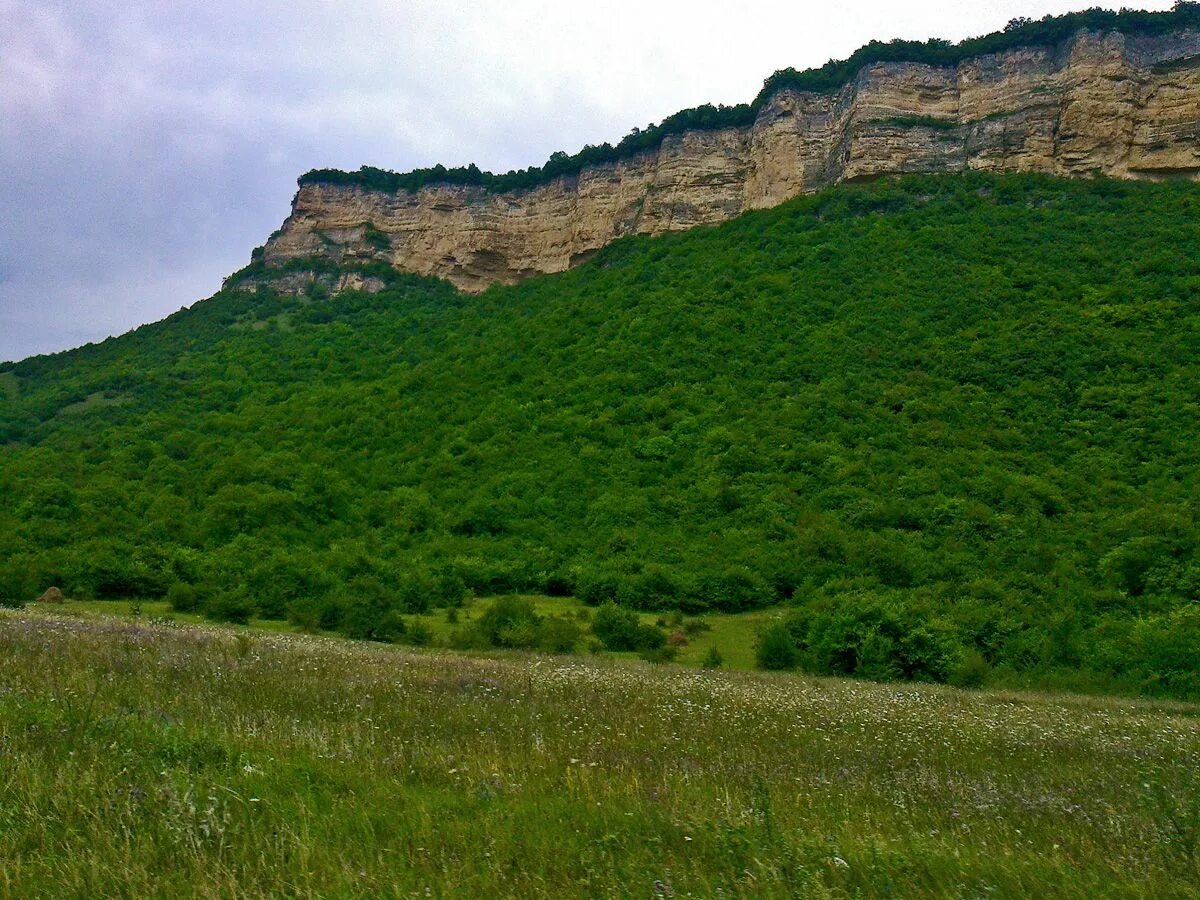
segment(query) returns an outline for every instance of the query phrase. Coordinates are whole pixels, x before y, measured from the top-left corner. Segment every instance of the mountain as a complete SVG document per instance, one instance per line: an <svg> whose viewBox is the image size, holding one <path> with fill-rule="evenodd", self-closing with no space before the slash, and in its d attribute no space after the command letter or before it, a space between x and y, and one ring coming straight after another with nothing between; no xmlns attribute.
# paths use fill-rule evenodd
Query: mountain
<svg viewBox="0 0 1200 900"><path fill-rule="evenodd" d="M617 146L588 147L573 157L556 153L543 168L497 176L476 169L433 169L401 174L366 168L354 173L317 169L302 176L291 214L255 257L267 268L314 255L339 261L380 260L405 271L447 279L471 292L578 265L614 239L631 234L655 234L714 224L840 183L900 173L1039 172L1064 176L1104 175L1144 180L1200 176L1200 4L1183 3L1170 13L1092 11L1035 22L1014 22L1007 31L953 45L944 42L869 44L848 60L807 72L779 71L750 105L689 109L643 131L637 129Z"/></svg>
<svg viewBox="0 0 1200 900"><path fill-rule="evenodd" d="M73 596L156 596L183 584L212 606L246 604L271 617L304 608L334 626L347 609L453 604L463 593L542 592L699 613L786 604L797 640L825 640L828 671L857 673L887 634L1029 678L1200 697L1200 534L1194 517L1200 486L1200 191L1191 181L1144 182L969 173L846 184L709 228L618 240L573 270L467 296L446 283L371 263L302 258L272 270L252 266L213 298L115 340L2 367L0 387L0 594L20 600L55 583ZM940 668L916 673L875 659L872 674L943 678Z"/></svg>

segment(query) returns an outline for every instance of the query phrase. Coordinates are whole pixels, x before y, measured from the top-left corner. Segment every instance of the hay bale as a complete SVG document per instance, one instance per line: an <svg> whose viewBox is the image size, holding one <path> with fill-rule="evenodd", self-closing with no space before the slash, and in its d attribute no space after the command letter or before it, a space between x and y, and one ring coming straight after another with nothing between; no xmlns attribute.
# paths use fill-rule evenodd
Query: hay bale
<svg viewBox="0 0 1200 900"><path fill-rule="evenodd" d="M60 604L64 602L64 596L60 589L55 586L50 586L38 599L38 603L47 603Z"/></svg>

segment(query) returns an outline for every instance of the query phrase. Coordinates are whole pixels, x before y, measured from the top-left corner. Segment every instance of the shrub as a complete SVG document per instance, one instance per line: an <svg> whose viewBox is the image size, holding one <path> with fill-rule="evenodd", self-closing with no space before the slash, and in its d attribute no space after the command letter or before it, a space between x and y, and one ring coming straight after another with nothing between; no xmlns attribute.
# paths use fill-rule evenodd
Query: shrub
<svg viewBox="0 0 1200 900"><path fill-rule="evenodd" d="M16 564L12 564L5 566L0 566L0 607L20 608L36 596L36 585L26 569Z"/></svg>
<svg viewBox="0 0 1200 900"><path fill-rule="evenodd" d="M991 667L981 653L973 648L968 648L963 654L951 673L949 679L950 683L960 688L978 688L987 683Z"/></svg>
<svg viewBox="0 0 1200 900"><path fill-rule="evenodd" d="M712 669L720 668L724 662L722 654L716 646L712 646L702 661L703 668Z"/></svg>
<svg viewBox="0 0 1200 900"><path fill-rule="evenodd" d="M541 620L529 598L515 596L505 596L497 599L487 608L477 622L476 627L485 640L488 646L524 648L535 646L538 642Z"/></svg>
<svg viewBox="0 0 1200 900"><path fill-rule="evenodd" d="M576 621L566 616L553 616L542 620L538 643L541 649L555 653L574 653L582 635L582 630Z"/></svg>
<svg viewBox="0 0 1200 900"><path fill-rule="evenodd" d="M400 639L406 634L407 629L405 621L399 612L383 599L364 597L352 600L344 605L339 628L342 633L349 637L360 640L369 640L392 643Z"/></svg>
<svg viewBox="0 0 1200 900"><path fill-rule="evenodd" d="M254 612L254 605L246 595L239 593L221 592L207 599L204 603L202 609L204 615L211 620L244 625L248 624Z"/></svg>
<svg viewBox="0 0 1200 900"><path fill-rule="evenodd" d="M323 598L305 598L293 601L287 608L287 618L290 623L306 632L314 633L320 630L332 631L337 630L341 624L344 612L343 606L332 597Z"/></svg>
<svg viewBox="0 0 1200 900"><path fill-rule="evenodd" d="M166 597L168 605L173 611L187 613L196 611L200 604L199 594L195 587L183 582L175 582L168 589Z"/></svg>
<svg viewBox="0 0 1200 900"><path fill-rule="evenodd" d="M490 647L486 637L478 627L468 626L454 629L449 636L448 643L452 649L461 650L484 650Z"/></svg>
<svg viewBox="0 0 1200 900"><path fill-rule="evenodd" d="M430 574L423 571L411 571L405 573L399 580L395 593L396 600L403 611L410 614L426 614L438 597L438 586Z"/></svg>
<svg viewBox="0 0 1200 900"><path fill-rule="evenodd" d="M672 662L676 659L678 652L678 648L665 645L660 647L643 649L640 654L641 658L649 662L657 664L663 664Z"/></svg>
<svg viewBox="0 0 1200 900"><path fill-rule="evenodd" d="M771 622L759 635L756 645L756 657L759 667L769 670L787 670L795 667L799 656L796 644L786 624L781 621Z"/></svg>
<svg viewBox="0 0 1200 900"><path fill-rule="evenodd" d="M325 595L329 590L328 577L299 554L279 553L270 556L252 567L247 576L248 591L254 598L258 614L264 618L279 619L287 617L289 605L301 598Z"/></svg>
<svg viewBox="0 0 1200 900"><path fill-rule="evenodd" d="M432 628L428 623L420 619L416 619L403 630L403 640L411 645L421 647L428 646L433 643L434 635ZM399 619L400 624L404 625L404 619Z"/></svg>
<svg viewBox="0 0 1200 900"><path fill-rule="evenodd" d="M797 644L805 650L810 666L820 674L844 675L880 680L946 681L960 652L957 642L946 628L929 620L922 611L898 606L867 592L851 592L830 597L827 608L804 609L792 616L786 624Z"/></svg>
<svg viewBox="0 0 1200 900"><path fill-rule="evenodd" d="M585 603L592 606L599 606L606 603L615 603L620 587L620 583L616 576L609 573L601 573L589 570L580 574L577 580L577 595Z"/></svg>
<svg viewBox="0 0 1200 900"><path fill-rule="evenodd" d="M707 606L726 612L737 612L756 608L769 604L775 599L773 591L759 576L745 568L737 567L726 570L723 574L706 576L697 583L697 593Z"/></svg>
<svg viewBox="0 0 1200 900"><path fill-rule="evenodd" d="M608 649L616 651L644 651L655 650L666 645L666 634L659 628L642 624L636 612L610 602L602 605L595 613L592 624L592 632Z"/></svg>

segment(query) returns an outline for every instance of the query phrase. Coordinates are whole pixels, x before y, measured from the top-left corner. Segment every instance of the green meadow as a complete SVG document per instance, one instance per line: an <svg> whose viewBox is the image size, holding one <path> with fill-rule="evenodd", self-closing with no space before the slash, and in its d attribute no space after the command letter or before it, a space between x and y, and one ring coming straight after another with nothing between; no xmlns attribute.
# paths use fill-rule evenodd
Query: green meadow
<svg viewBox="0 0 1200 900"><path fill-rule="evenodd" d="M196 896L531 897L1194 897L1200 889L1200 718L1189 704L995 692L696 669L598 657L499 653L473 657L347 640L180 623L156 625L67 609L0 612L0 748L0 895L14 898Z"/></svg>

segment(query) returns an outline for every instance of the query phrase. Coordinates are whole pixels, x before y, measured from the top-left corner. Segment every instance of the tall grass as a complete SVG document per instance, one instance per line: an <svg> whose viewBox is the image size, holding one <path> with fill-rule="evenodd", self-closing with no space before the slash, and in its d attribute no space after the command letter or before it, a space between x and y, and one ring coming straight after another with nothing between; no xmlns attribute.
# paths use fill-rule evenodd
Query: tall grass
<svg viewBox="0 0 1200 900"><path fill-rule="evenodd" d="M0 892L6 896L699 896L1191 897L1200 892L1197 847L1200 819L1200 724L1195 707L1177 704L988 693L692 670L580 659L513 656L471 658L312 638L12 612L0 616Z"/></svg>

